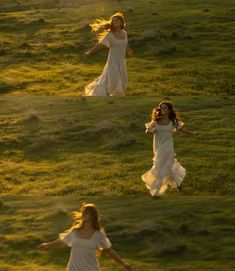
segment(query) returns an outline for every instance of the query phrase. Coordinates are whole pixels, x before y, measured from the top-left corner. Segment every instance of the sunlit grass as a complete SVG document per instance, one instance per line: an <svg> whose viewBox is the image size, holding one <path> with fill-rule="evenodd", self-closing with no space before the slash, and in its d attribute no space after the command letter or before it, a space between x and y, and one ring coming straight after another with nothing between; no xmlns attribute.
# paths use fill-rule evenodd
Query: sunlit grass
<svg viewBox="0 0 235 271"><path fill-rule="evenodd" d="M100 212L101 222L113 244L113 248L118 251L120 255L133 265L135 271L154 271L158 270L165 271L213 271L217 270L232 271L235 265L234 258L234 199L227 197L198 197L194 196L176 197L172 196L159 200L154 200L148 197L141 197L129 196L127 197L45 197L41 198L33 197L12 197L1 200L1 239L5 241L1 246L1 258L0 263L2 270L13 271L31 270L36 271L42 271L65 270L69 255L69 248L53 249L49 251L36 251L35 249L40 243L56 239L58 234L71 226L71 212L79 209L80 200L95 202ZM113 262L103 253L100 259L102 270L106 271L111 270L118 271L124 270Z"/></svg>
<svg viewBox="0 0 235 271"><path fill-rule="evenodd" d="M78 0L70 1L45 0L19 1L1 1L0 26L0 57L1 65L0 92L14 94L78 95L84 95L84 86L100 74L106 61L107 49L88 59L83 57L83 53L96 42L94 35L90 33L88 25L92 19L103 17L107 18L118 10L124 11L126 18L130 44L136 54L128 59L129 82L128 95L224 95L234 94L235 79L234 68L234 22L235 14L232 0L229 0L225 3L218 0L211 2L198 0L187 2L181 0L157 1L142 0L132 1L128 0L122 1L101 0L91 1Z"/></svg>
<svg viewBox="0 0 235 271"><path fill-rule="evenodd" d="M148 121L153 106L165 97L154 97L97 98L91 99L79 97L5 96L0 99L1 108L0 112L1 184L1 193L5 195L30 195L34 194L53 195L81 194L86 195L111 195L144 194L148 193L141 180L140 176L151 167L152 159L152 137L144 133L144 123ZM200 135L196 138L186 137L174 134L176 156L179 161L187 170L187 174L184 184L184 194L215 194L226 195L234 193L234 114L234 97L169 97L185 122L187 128L199 131ZM175 192L169 190L170 194Z"/></svg>

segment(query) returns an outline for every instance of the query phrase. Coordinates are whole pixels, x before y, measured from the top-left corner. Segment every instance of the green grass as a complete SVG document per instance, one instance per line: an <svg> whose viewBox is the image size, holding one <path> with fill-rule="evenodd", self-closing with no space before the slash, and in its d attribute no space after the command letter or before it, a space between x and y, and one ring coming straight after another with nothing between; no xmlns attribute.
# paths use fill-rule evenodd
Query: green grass
<svg viewBox="0 0 235 271"><path fill-rule="evenodd" d="M36 251L35 249L40 243L56 239L59 234L71 226L71 215L73 210L78 210L80 200L86 200L96 203L101 215L101 222L113 244L113 248L124 258L134 266L133 270L140 271L231 271L235 269L234 252L234 224L235 214L234 210L235 200L229 197L166 197L157 201L147 197L92 197L88 198L74 197L46 197L42 198L22 197L3 198L1 204L1 239L5 241L1 246L1 255L0 264L3 271L21 271L25 270L42 271L65 270L69 255L69 248L63 248L53 249L49 251ZM112 271L124 270L103 254L100 259L103 271L114 270Z"/></svg>
<svg viewBox="0 0 235 271"><path fill-rule="evenodd" d="M121 97L97 98L45 96L1 96L0 101L0 134L1 162L0 187L1 195L126 195L143 195L148 193L141 179L141 175L151 168L152 161L152 136L144 133L144 123L148 121L152 108L164 97ZM201 134L197 137L186 137L175 133L174 138L176 156L178 160L187 170L187 175L184 184L184 195L231 195L235 193L234 178L235 146L234 141L235 123L235 97L179 97L169 97L175 106L188 129L196 130ZM167 194L178 193L174 191L168 191Z"/></svg>
<svg viewBox="0 0 235 271"><path fill-rule="evenodd" d="M89 0L30 0L2 0L0 4L0 93L18 94L73 95L84 95L84 86L101 73L107 57L107 49L88 59L83 58L83 53L96 42L93 34L91 34L88 25L91 20L102 17L108 17L119 9L125 14L130 43L135 52L134 56L128 59L129 81L128 95L227 95L234 94L235 78L235 56L234 52L235 44L234 28L235 13L234 0L221 1L217 0L209 1L195 0L190 1L178 0L138 0L134 1L128 0L113 1Z"/></svg>

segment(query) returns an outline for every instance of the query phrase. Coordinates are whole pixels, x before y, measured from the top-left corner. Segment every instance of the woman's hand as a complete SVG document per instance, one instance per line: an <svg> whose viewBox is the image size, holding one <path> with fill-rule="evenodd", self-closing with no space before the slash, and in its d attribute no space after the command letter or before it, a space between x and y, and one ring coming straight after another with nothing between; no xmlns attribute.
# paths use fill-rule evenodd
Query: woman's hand
<svg viewBox="0 0 235 271"><path fill-rule="evenodd" d="M132 269L131 265L125 262L124 265L123 265L126 270L132 270Z"/></svg>
<svg viewBox="0 0 235 271"><path fill-rule="evenodd" d="M40 245L35 249L40 250L45 250L49 248L49 244L48 243L44 243Z"/></svg>
<svg viewBox="0 0 235 271"><path fill-rule="evenodd" d="M132 56L134 54L133 50L129 47L127 49L127 54L128 56Z"/></svg>

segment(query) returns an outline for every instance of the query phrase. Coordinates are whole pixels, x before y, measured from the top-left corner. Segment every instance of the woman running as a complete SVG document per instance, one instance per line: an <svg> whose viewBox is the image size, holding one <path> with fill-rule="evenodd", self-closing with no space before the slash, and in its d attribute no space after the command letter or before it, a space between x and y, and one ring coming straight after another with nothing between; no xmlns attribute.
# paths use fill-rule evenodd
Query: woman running
<svg viewBox="0 0 235 271"><path fill-rule="evenodd" d="M111 243L104 231L101 227L99 223L99 217L98 212L95 205L91 203L84 203L81 208L79 212L75 212L74 215L76 225L67 231L60 234L57 240L39 245L37 249L42 250L58 247L65 245L71 247L70 258L67 267L66 271L99 271L100 269L99 262L97 256L97 252L103 250L113 259L127 270L132 270L131 266L122 259L120 257L111 247Z"/></svg>
<svg viewBox="0 0 235 271"><path fill-rule="evenodd" d="M166 101L162 101L157 108L153 109L152 115L151 122L145 124L146 128L146 132L152 133L154 135L153 140L153 150L154 154L153 161L153 166L149 171L142 175L142 179L149 191L152 196L160 196L164 194L169 186L173 188L178 188L180 191L182 187L182 183L186 173L185 169L180 164L175 158L172 132L177 131L183 134L195 136L199 134L195 131L190 131L183 127L184 123L178 118L173 106L170 102Z"/></svg>
<svg viewBox="0 0 235 271"><path fill-rule="evenodd" d="M125 25L124 17L122 13L118 12L111 16L110 20L98 19L90 25L93 32L98 32L97 36L99 43L85 53L85 56L90 56L105 47L109 47L109 52L107 61L103 70L102 74L92 82L85 87L85 96L125 96L128 82L128 78L126 64L126 53L131 54L132 52L128 45L128 40L127 33L124 29Z"/></svg>

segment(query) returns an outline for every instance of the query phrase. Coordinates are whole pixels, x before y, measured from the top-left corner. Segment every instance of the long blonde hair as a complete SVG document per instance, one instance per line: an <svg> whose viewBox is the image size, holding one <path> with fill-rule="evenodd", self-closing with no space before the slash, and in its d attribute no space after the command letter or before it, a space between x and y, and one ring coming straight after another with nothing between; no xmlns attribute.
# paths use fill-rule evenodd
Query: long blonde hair
<svg viewBox="0 0 235 271"><path fill-rule="evenodd" d="M100 18L102 19L97 19L93 22L88 25L91 27L91 31L96 33L96 36L98 40L102 40L102 39L106 34L114 29L112 22L113 18L115 17L119 18L122 22L121 30L122 29L124 29L126 25L125 22L124 15L120 12L118 12L114 14L107 20L107 19Z"/></svg>
<svg viewBox="0 0 235 271"><path fill-rule="evenodd" d="M102 228L99 222L99 216L98 211L95 205L96 204L83 202L81 203L81 207L79 211L75 211L72 213L73 221L73 225L70 229L69 231L77 229L83 228L84 223L82 219L82 212L89 212L90 216L91 214L92 225L94 229L95 230L100 231Z"/></svg>

